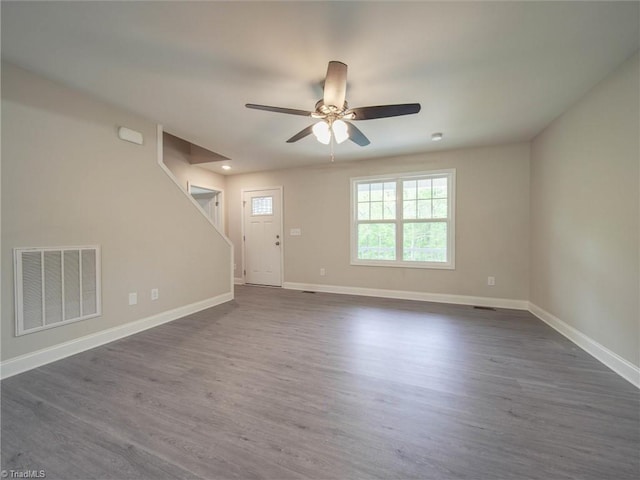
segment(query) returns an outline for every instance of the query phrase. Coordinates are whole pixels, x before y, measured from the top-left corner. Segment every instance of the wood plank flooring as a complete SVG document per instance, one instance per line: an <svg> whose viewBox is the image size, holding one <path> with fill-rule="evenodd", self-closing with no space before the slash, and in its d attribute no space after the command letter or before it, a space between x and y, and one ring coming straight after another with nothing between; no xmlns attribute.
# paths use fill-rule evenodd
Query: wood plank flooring
<svg viewBox="0 0 640 480"><path fill-rule="evenodd" d="M2 470L45 470L47 479L394 479L636 479L640 477L640 392L527 312L478 310L471 307L238 286L234 301L2 381Z"/></svg>

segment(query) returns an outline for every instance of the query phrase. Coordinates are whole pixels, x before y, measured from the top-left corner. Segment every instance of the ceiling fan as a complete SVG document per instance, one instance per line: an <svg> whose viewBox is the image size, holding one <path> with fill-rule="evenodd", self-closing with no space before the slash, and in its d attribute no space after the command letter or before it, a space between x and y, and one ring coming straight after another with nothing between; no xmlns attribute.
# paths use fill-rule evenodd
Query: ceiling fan
<svg viewBox="0 0 640 480"><path fill-rule="evenodd" d="M347 65L338 61L329 61L324 87L323 98L316 103L314 111L310 111L254 104L246 104L246 108L310 117L321 121L309 126L288 139L286 143L293 143L313 133L321 143L328 144L333 139L340 144L348 138L358 145L365 146L370 143L369 139L350 121L365 120L400 116L418 113L422 107L417 103L373 106L350 108L346 101L347 73Z"/></svg>

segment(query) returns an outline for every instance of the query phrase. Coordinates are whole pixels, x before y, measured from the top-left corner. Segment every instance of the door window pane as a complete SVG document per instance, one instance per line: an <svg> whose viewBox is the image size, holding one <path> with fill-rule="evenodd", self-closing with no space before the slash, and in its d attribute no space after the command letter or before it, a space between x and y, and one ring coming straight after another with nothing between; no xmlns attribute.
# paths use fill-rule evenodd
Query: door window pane
<svg viewBox="0 0 640 480"><path fill-rule="evenodd" d="M252 197L252 216L267 215L273 215L273 198L270 196L263 197Z"/></svg>

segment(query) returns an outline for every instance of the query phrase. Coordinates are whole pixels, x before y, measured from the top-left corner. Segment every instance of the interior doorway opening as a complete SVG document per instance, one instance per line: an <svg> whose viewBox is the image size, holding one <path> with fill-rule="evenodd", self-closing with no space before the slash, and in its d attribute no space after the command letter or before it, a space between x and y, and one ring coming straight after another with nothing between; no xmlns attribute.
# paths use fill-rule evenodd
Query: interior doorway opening
<svg viewBox="0 0 640 480"><path fill-rule="evenodd" d="M188 188L189 194L194 198L205 214L220 231L223 231L222 206L222 190L205 187L189 183Z"/></svg>

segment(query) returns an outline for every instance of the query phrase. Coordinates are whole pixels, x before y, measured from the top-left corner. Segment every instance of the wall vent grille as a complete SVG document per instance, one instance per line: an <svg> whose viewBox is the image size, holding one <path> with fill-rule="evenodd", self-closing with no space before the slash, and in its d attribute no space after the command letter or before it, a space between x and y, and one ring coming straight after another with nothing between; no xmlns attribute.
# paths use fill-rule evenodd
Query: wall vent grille
<svg viewBox="0 0 640 480"><path fill-rule="evenodd" d="M16 304L16 336L34 332L94 317L101 315L100 246L79 246L75 247L14 248L14 281Z"/></svg>

